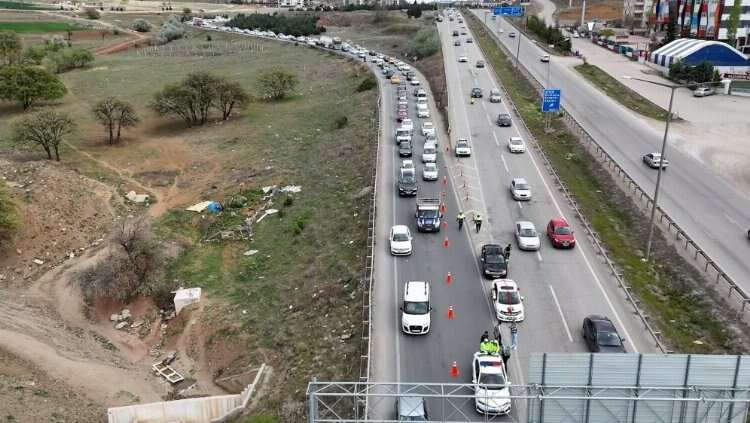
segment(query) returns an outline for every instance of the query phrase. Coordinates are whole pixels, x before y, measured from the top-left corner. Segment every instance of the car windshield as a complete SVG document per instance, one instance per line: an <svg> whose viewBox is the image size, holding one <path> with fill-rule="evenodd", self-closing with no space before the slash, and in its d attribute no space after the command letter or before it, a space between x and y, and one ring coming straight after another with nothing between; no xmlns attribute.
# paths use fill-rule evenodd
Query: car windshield
<svg viewBox="0 0 750 423"><path fill-rule="evenodd" d="M485 258L485 262L489 264L500 264L504 263L504 256L498 251L494 252L489 252L487 253Z"/></svg>
<svg viewBox="0 0 750 423"><path fill-rule="evenodd" d="M505 291L501 290L498 295L498 303L506 305L515 305L520 304L521 300L518 291Z"/></svg>
<svg viewBox="0 0 750 423"><path fill-rule="evenodd" d="M409 237L408 236L406 233L394 233L393 238L394 241L399 242L409 241Z"/></svg>
<svg viewBox="0 0 750 423"><path fill-rule="evenodd" d="M511 139L511 144L516 145L521 145L522 143L523 142L519 139Z"/></svg>
<svg viewBox="0 0 750 423"><path fill-rule="evenodd" d="M515 185L515 189L518 190L528 190L529 188L529 186L527 184L523 183L518 183L516 184Z"/></svg>
<svg viewBox="0 0 750 423"><path fill-rule="evenodd" d="M481 374L479 380L479 385L505 385L505 380L502 374ZM505 386L500 386L496 387L492 387L488 389L503 389Z"/></svg>
<svg viewBox="0 0 750 423"><path fill-rule="evenodd" d="M537 232L532 228L522 228L520 231L520 236L523 237L535 237L537 236Z"/></svg>
<svg viewBox="0 0 750 423"><path fill-rule="evenodd" d="M511 118L510 117L510 116L506 114L500 114L498 117L498 118L503 120Z"/></svg>
<svg viewBox="0 0 750 423"><path fill-rule="evenodd" d="M414 314L421 315L429 313L429 304L426 302L410 302L404 301L404 312L408 314Z"/></svg>
<svg viewBox="0 0 750 423"><path fill-rule="evenodd" d="M565 226L560 226L556 228L554 232L557 234L564 235L568 235L570 234L570 230L569 227Z"/></svg>
<svg viewBox="0 0 750 423"><path fill-rule="evenodd" d="M460 148L468 147L468 142L464 141L459 141L457 145Z"/></svg>
<svg viewBox="0 0 750 423"><path fill-rule="evenodd" d="M436 165L432 163L429 163L425 165L425 170L428 171L435 171L436 169Z"/></svg>
<svg viewBox="0 0 750 423"><path fill-rule="evenodd" d="M608 332L599 332L597 335L597 343L602 346L610 346L615 347L621 345L621 339L616 333L612 332Z"/></svg>
<svg viewBox="0 0 750 423"><path fill-rule="evenodd" d="M418 213L418 217L421 218L436 219L439 215L438 210L436 209L428 209L426 210L419 210Z"/></svg>
<svg viewBox="0 0 750 423"><path fill-rule="evenodd" d="M415 183L416 181L416 180L415 176L411 173L407 173L402 177L401 182L406 183Z"/></svg>
<svg viewBox="0 0 750 423"><path fill-rule="evenodd" d="M424 149L424 154L435 154L435 148L429 147L428 147Z"/></svg>

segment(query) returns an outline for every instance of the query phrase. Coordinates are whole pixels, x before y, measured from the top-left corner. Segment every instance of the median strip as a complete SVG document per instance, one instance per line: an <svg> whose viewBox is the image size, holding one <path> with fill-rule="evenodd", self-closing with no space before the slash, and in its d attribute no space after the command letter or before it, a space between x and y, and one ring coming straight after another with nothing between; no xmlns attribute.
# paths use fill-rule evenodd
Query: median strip
<svg viewBox="0 0 750 423"><path fill-rule="evenodd" d="M654 256L651 262L641 261L647 230L642 213L627 195L618 187L609 174L587 151L559 118L552 119L552 132L544 132L544 117L540 110L540 95L529 82L521 75L478 19L467 11L464 16L486 58L532 134L546 154L559 176L605 247L611 260L617 265L651 320L660 330L664 341L674 350L682 352L725 352L740 351L749 340L724 308L721 301L705 289L705 281L693 271L692 266L682 259L660 235L655 241Z"/></svg>

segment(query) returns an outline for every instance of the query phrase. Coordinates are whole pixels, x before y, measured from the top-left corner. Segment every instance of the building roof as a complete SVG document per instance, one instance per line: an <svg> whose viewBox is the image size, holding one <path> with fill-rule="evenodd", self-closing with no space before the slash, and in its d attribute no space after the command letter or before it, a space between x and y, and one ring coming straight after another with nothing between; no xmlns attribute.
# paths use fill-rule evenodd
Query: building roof
<svg viewBox="0 0 750 423"><path fill-rule="evenodd" d="M678 39L654 51L651 56L651 61L656 64L666 67L679 60L688 65L696 65L702 61L707 61L716 66L746 66L750 63L745 55L736 49L722 42L693 39Z"/></svg>

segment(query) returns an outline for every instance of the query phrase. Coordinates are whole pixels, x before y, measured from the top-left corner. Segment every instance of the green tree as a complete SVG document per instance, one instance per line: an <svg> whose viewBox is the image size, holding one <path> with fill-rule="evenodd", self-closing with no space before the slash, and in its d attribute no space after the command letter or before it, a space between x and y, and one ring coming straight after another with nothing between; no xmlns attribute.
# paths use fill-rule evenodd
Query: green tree
<svg viewBox="0 0 750 423"><path fill-rule="evenodd" d="M138 32L148 32L150 31L152 27L150 23L144 19L137 19L133 21L132 25L132 29Z"/></svg>
<svg viewBox="0 0 750 423"><path fill-rule="evenodd" d="M727 24L727 41L731 46L735 46L736 42L736 33L738 25L740 20L740 16L742 7L742 0L734 0L734 3L730 12L729 18Z"/></svg>
<svg viewBox="0 0 750 423"><path fill-rule="evenodd" d="M666 33L662 45L668 44L676 39L677 27L676 29L677 23L677 9L675 5L669 8L668 24L667 24Z"/></svg>
<svg viewBox="0 0 750 423"><path fill-rule="evenodd" d="M62 73L73 69L86 67L92 62L94 61L94 56L89 50L82 48L66 48L55 52L49 53L43 61L44 66L51 72L56 73Z"/></svg>
<svg viewBox="0 0 750 423"><path fill-rule="evenodd" d="M256 82L262 98L269 100L279 100L283 99L292 93L298 84L298 80L295 74L289 72L279 67L275 67L263 71L258 74Z"/></svg>
<svg viewBox="0 0 750 423"><path fill-rule="evenodd" d="M678 60L669 66L668 76L670 80L677 81L683 80L687 78L687 72L686 67L682 61Z"/></svg>
<svg viewBox="0 0 750 423"><path fill-rule="evenodd" d="M714 71L712 64L707 61L701 61L699 64L691 68L689 72L689 79L698 83L709 82L713 79Z"/></svg>
<svg viewBox="0 0 750 423"><path fill-rule="evenodd" d="M407 10L407 15L408 17L417 19L421 17L422 15L422 10L416 2L416 0L415 1Z"/></svg>
<svg viewBox="0 0 750 423"><path fill-rule="evenodd" d="M158 114L164 116L173 115L181 117L190 127L207 123L210 109L215 103L217 88L222 80L208 72L202 71L189 74L184 80L178 83L169 85L155 95L150 107Z"/></svg>
<svg viewBox="0 0 750 423"><path fill-rule="evenodd" d="M222 114L222 120L227 120L235 107L242 108L249 102L250 98L246 91L242 87L239 83L231 81L221 80L216 87L216 93L214 105Z"/></svg>
<svg viewBox="0 0 750 423"><path fill-rule="evenodd" d="M615 35L615 32L611 29L604 29L600 31L599 35L604 38L606 39Z"/></svg>
<svg viewBox="0 0 750 423"><path fill-rule="evenodd" d="M140 121L133 107L130 103L120 100L114 97L108 97L95 104L92 109L92 113L97 120L104 126L108 133L108 141L110 145L114 144L120 140L121 136L121 129L134 126Z"/></svg>
<svg viewBox="0 0 750 423"><path fill-rule="evenodd" d="M54 75L43 69L31 66L7 66L0 69L0 98L19 102L25 111L39 101L44 100L55 100L63 97L67 92L65 85Z"/></svg>
<svg viewBox="0 0 750 423"><path fill-rule="evenodd" d="M19 60L22 49L22 47L20 39L16 33L11 31L0 31L0 65L11 65L15 63Z"/></svg>
<svg viewBox="0 0 750 423"><path fill-rule="evenodd" d="M13 125L12 138L13 142L17 144L35 144L41 146L45 151L49 160L53 160L53 152L55 160L60 161L59 148L65 137L74 131L75 125L74 121L66 114L56 112L52 110L43 110L24 118Z"/></svg>

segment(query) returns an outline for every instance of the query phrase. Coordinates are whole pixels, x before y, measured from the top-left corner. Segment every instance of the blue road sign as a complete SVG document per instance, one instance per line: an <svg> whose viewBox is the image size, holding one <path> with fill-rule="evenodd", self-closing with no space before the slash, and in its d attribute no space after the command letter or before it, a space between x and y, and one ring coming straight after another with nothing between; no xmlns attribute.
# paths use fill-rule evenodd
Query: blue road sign
<svg viewBox="0 0 750 423"><path fill-rule="evenodd" d="M542 104L542 112L555 112L559 111L560 107L561 91L560 89L545 89L543 93Z"/></svg>
<svg viewBox="0 0 750 423"><path fill-rule="evenodd" d="M493 15L498 16L505 16L522 17L524 13L524 8L521 6L503 6L499 7L495 7L492 9Z"/></svg>

